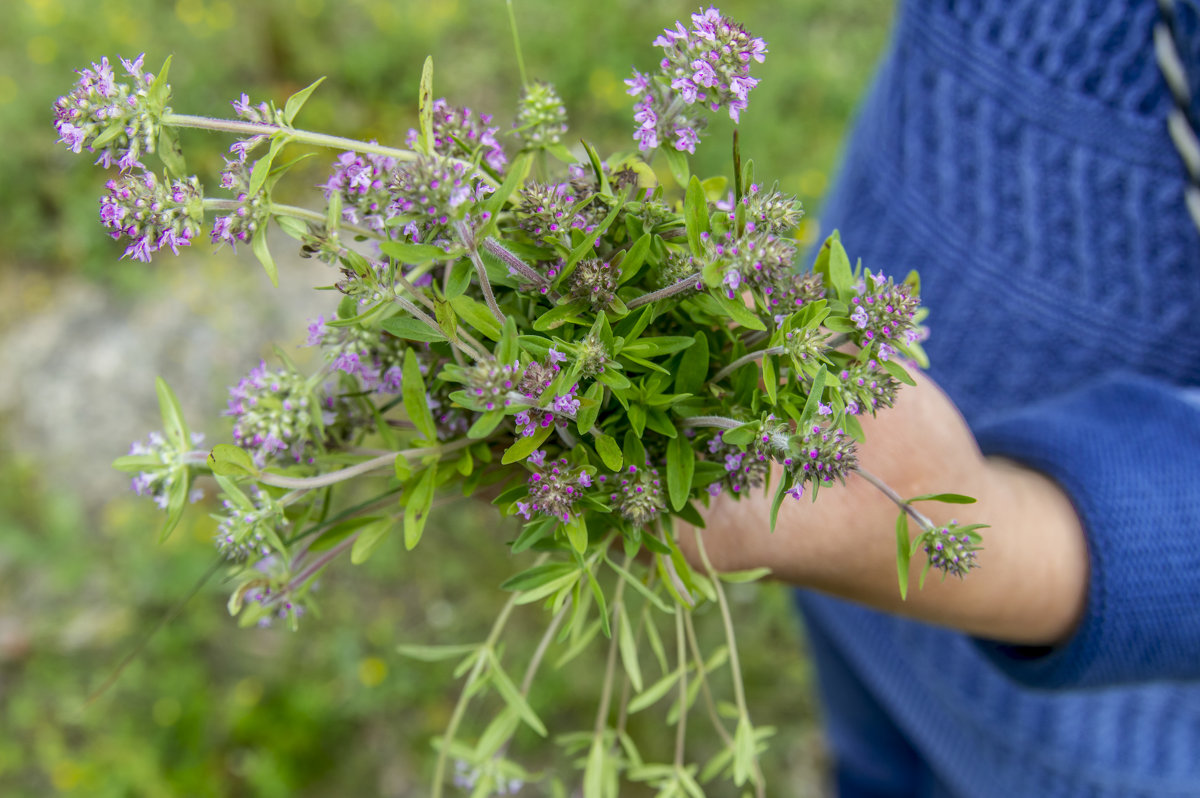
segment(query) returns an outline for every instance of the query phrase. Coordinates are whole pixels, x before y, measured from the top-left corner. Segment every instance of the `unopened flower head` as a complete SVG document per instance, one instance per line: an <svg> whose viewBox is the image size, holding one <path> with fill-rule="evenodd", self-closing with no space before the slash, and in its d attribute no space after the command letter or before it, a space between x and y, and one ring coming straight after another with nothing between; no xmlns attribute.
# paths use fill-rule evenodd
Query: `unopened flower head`
<svg viewBox="0 0 1200 798"><path fill-rule="evenodd" d="M528 459L536 468L528 477L529 502L517 502L517 512L528 520L533 512L557 518L564 523L569 522L575 509L574 505L593 484L590 473L581 468L572 468L566 458L547 462L543 450L538 450Z"/></svg>
<svg viewBox="0 0 1200 798"><path fill-rule="evenodd" d="M621 516L636 526L642 526L655 520L666 508L662 482L659 471L647 460L642 467L630 465L616 474L599 476L597 480L601 489L607 491L615 509Z"/></svg>
<svg viewBox="0 0 1200 798"><path fill-rule="evenodd" d="M299 462L307 461L321 426L328 426L334 417L322 418L319 401L302 376L290 369L269 370L263 361L251 373L229 389L230 396L225 414L234 417L233 438L238 445L249 451L258 463L265 464L273 460Z"/></svg>
<svg viewBox="0 0 1200 798"><path fill-rule="evenodd" d="M589 332L578 345L577 359L579 364L580 374L585 378L592 378L604 372L611 355L608 349L597 334Z"/></svg>
<svg viewBox="0 0 1200 798"><path fill-rule="evenodd" d="M514 123L515 131L528 148L540 148L560 143L562 136L568 130L566 110L562 101L552 84L541 81L534 81L523 89L519 102L517 116Z"/></svg>
<svg viewBox="0 0 1200 798"><path fill-rule="evenodd" d="M251 485L249 496L239 493L222 500L223 512L215 517L219 522L214 541L219 553L228 560L238 562L257 557L266 557L272 555L271 538L280 539L291 525L284 512L284 507L275 500L270 493Z"/></svg>
<svg viewBox="0 0 1200 798"><path fill-rule="evenodd" d="M340 198L342 220L351 224L362 225L382 234L387 230L386 223L397 211L392 205L392 199L388 189L396 163L395 158L369 153L359 154L352 151L342 153L335 163L329 179L321 187L327 201L336 195Z"/></svg>
<svg viewBox="0 0 1200 798"><path fill-rule="evenodd" d="M978 567L976 552L979 547L967 532L961 530L952 522L950 525L927 533L924 549L928 557L931 566L940 570L945 574L951 574L962 578L972 569Z"/></svg>
<svg viewBox="0 0 1200 798"><path fill-rule="evenodd" d="M210 235L211 242L215 244L228 243L236 250L236 243L248 243L267 222L269 218L269 207L265 196L261 190L251 195L249 190L252 167L238 160L227 160L221 179L221 187L234 193L237 205L232 212L215 216Z"/></svg>
<svg viewBox="0 0 1200 798"><path fill-rule="evenodd" d="M615 298L618 285L619 270L613 268L610 262L597 258L588 258L580 262L567 279L569 295L574 299L585 300L593 311L601 312L609 308Z"/></svg>
<svg viewBox="0 0 1200 798"><path fill-rule="evenodd" d="M516 389L521 372L519 360L508 364L503 364L493 361L479 363L467 369L465 380L467 393L477 410L488 411L507 406L512 403L507 394Z"/></svg>
<svg viewBox="0 0 1200 798"><path fill-rule="evenodd" d="M794 330L790 330L784 334L784 347L788 355L796 362L804 362L821 356L827 351L829 335L814 327L805 327Z"/></svg>
<svg viewBox="0 0 1200 798"><path fill-rule="evenodd" d="M177 255L179 246L187 246L199 233L203 218L202 192L196 177L162 184L152 172L127 172L106 182L108 194L100 200L100 219L114 239L127 238L131 240L122 256L149 263L154 252L168 249Z"/></svg>
<svg viewBox="0 0 1200 798"><path fill-rule="evenodd" d="M574 210L577 199L568 183L550 184L531 182L516 192L518 203L516 210L518 222L530 235L543 242L561 241L563 233L584 225L584 221Z"/></svg>
<svg viewBox="0 0 1200 798"><path fill-rule="evenodd" d="M155 152L160 129L155 114L163 109L152 109L149 94L155 76L142 70L144 55L131 61L119 58L129 82L118 82L107 57L79 71L80 79L70 93L58 99L55 104L55 127L60 136L60 141L78 155L84 148L100 154L97 162L107 168L117 164L123 171L138 166L142 155Z"/></svg>
<svg viewBox="0 0 1200 798"><path fill-rule="evenodd" d="M774 187L769 191L762 191L757 184L751 184L747 192L742 198L747 233L761 232L773 235L785 235L796 227L804 213L801 203L793 196L784 194ZM736 216L730 213L731 220Z"/></svg>
<svg viewBox="0 0 1200 798"><path fill-rule="evenodd" d="M660 270L657 283L660 287L666 287L692 277L698 277L701 270L700 265L691 254L678 250L670 249Z"/></svg>
<svg viewBox="0 0 1200 798"><path fill-rule="evenodd" d="M801 485L812 482L821 485L831 484L835 480L844 481L845 477L857 464L856 443L841 428L832 428L822 423L811 421L799 430L791 442L789 462L785 461L796 482Z"/></svg>
<svg viewBox="0 0 1200 798"><path fill-rule="evenodd" d="M435 101L432 110L433 125L432 129L434 154L471 161L482 150L483 162L496 172L502 172L508 160L495 136L500 128L490 125L492 118L490 114L476 114L469 108L450 105L444 98ZM420 133L415 129L409 129L406 140L408 148L417 149Z"/></svg>

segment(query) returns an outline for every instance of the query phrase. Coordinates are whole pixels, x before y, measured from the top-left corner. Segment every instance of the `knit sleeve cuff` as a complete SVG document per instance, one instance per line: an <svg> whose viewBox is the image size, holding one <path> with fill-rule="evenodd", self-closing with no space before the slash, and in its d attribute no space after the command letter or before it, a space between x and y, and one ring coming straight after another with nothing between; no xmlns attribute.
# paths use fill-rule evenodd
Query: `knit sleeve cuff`
<svg viewBox="0 0 1200 798"><path fill-rule="evenodd" d="M1020 684L1045 689L1081 688L1157 680L1200 678L1200 408L1195 393L1141 377L1115 377L982 425L974 431L983 453L1015 460L1054 479L1070 498L1086 530L1090 564L1090 579L1084 616L1070 639L1051 649L1027 648L980 640L976 644L988 659Z"/></svg>

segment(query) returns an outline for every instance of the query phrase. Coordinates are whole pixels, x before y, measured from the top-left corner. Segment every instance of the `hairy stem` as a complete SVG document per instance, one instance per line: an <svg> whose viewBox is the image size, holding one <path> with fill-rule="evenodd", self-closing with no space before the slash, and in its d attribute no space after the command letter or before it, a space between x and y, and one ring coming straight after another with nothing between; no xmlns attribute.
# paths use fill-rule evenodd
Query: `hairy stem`
<svg viewBox="0 0 1200 798"><path fill-rule="evenodd" d="M471 445L477 441L467 439L460 439L443 445L410 449L388 453L340 470L310 477L298 478L264 472L258 476L258 481L264 484L290 489L314 489L337 483L376 470L392 466L399 454L412 459L435 454L445 454Z"/></svg>
<svg viewBox="0 0 1200 798"><path fill-rule="evenodd" d="M466 248L469 256L475 266L480 285L487 305L494 316L502 325L506 322L506 318L500 309L497 303L481 257L473 235L465 222L459 220L456 224L456 229L462 242Z"/></svg>
<svg viewBox="0 0 1200 798"><path fill-rule="evenodd" d="M167 113L162 116L161 122L167 126L194 128L244 135L270 136L282 132L296 142L342 150L377 154L403 161L413 161L419 156L411 150L394 148L353 139L275 125L183 114ZM499 185L497 181L469 162L458 159L448 158L447 160L462 164L476 172L481 179L495 187Z"/></svg>
<svg viewBox="0 0 1200 798"><path fill-rule="evenodd" d="M729 418L720 416L713 416L696 416L685 418L680 421L681 425L687 427L710 427L731 430L741 426L744 422Z"/></svg>
<svg viewBox="0 0 1200 798"><path fill-rule="evenodd" d="M715 374L711 379L708 384L716 383L735 371L742 366L748 363L760 360L766 356L783 354L787 350L782 346L775 346L749 353L730 363Z"/></svg>
<svg viewBox="0 0 1200 798"><path fill-rule="evenodd" d="M483 242L483 248L490 252L505 263L511 269L525 279L534 284L552 301L557 301L559 294L550 289L551 283L547 278L537 272L520 258L511 252L500 243L494 239L489 238Z"/></svg>
<svg viewBox="0 0 1200 798"><path fill-rule="evenodd" d="M690 290L701 290L703 286L703 279L697 275L691 275L671 285L650 293L634 298L626 303L628 309L632 310L643 305L683 293Z"/></svg>

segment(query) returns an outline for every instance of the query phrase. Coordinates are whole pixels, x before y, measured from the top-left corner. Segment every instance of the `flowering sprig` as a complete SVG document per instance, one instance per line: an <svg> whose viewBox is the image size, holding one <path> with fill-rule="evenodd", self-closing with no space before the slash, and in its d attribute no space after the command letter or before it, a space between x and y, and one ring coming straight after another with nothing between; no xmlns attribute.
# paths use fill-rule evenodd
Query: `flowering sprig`
<svg viewBox="0 0 1200 798"><path fill-rule="evenodd" d="M767 45L712 8L660 35L661 71L629 80L643 152L663 145L683 193L672 193L642 156L603 157L586 143L582 157L555 170L544 154L573 160L560 141L566 115L551 85L525 80L514 130L518 152L506 153L489 115L433 98L431 61L422 73L417 120L403 148L298 129L294 119L320 80L278 105L238 97L232 120L177 114L164 107L169 88L133 62L124 89L102 60L56 106L56 128L69 148L101 151L101 161L123 166L101 204L102 222L136 260L194 243L207 226L211 243L247 243L275 280L266 231L274 224L300 242L301 254L328 262L337 303L309 325L305 343L320 350L316 371L304 374L281 353L278 367L262 361L229 390L230 441L200 452L167 385L158 383L164 430L117 462L168 514L167 532L178 520L198 479L212 479L220 495L215 543L236 586L229 607L245 624L298 623L318 573L344 555L361 564L393 533L410 549L420 544L439 488L493 485L498 512L521 523L510 544L514 556L535 548L539 559L501 586L512 594L483 644L406 648L414 657L459 657L466 684L443 739L431 793L440 797L454 758L457 782L474 790L509 791L534 778L507 753L519 725L548 735L529 698L547 651L570 639L560 667L600 636L609 638L595 728L582 738L584 795L593 798L622 779L647 782L670 794L697 794L699 781L721 777L765 795L756 753L770 730L754 727L743 691L721 574L691 568L678 547L679 522L699 525L703 506L721 493L741 498L760 486L773 490L772 526L781 506L859 477L876 486L901 508L897 537L901 592L906 591L908 558L924 551L929 567L962 577L977 564L978 525L934 525L913 502L965 500L952 493L904 499L859 466L860 415L891 408L913 362L922 364L918 279L899 281L852 264L836 233L824 243L811 272L797 272L793 230L803 211L794 197L755 182L734 141L733 193L689 174L685 155L697 146L705 109L741 118ZM704 771L685 761L687 713L699 683L712 706L707 662L688 611L708 601L721 607L737 713L732 731L711 705L710 718L727 747L724 766ZM609 720L612 704L623 701L620 717L651 706L675 686L678 693L675 761L643 763L632 740ZM226 132L236 138L219 181L227 196L205 196L199 178L184 175L172 134L180 126ZM279 204L273 192L292 164L282 154L294 143L330 147L338 152L313 208ZM553 616L518 685L499 638L517 606L544 603ZM674 625L677 664L665 687L646 685L638 660L639 641L662 619ZM475 746L458 740L467 706L484 687L498 693L505 707ZM138 159L154 151L170 175L161 179ZM351 489L374 484L371 500L351 501ZM630 686L619 699L613 685L622 675ZM646 603L631 621L633 593Z"/></svg>

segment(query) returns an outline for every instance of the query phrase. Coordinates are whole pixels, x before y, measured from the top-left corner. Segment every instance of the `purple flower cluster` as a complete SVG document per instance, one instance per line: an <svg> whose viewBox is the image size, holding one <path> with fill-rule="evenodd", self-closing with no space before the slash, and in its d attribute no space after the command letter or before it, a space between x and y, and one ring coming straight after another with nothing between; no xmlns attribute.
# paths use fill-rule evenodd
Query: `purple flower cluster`
<svg viewBox="0 0 1200 798"><path fill-rule="evenodd" d="M281 114L266 102L261 102L256 105L251 103L247 94L242 93L238 99L230 101L236 116L250 123L283 126L284 122ZM250 151L267 140L268 136L264 134L258 134L236 141L230 146L229 150L239 162L245 162Z"/></svg>
<svg viewBox="0 0 1200 798"><path fill-rule="evenodd" d="M805 327L800 329L788 330L784 335L784 342L783 346L789 356L796 362L802 362L822 355L828 351L828 343L829 335L814 327Z"/></svg>
<svg viewBox="0 0 1200 798"><path fill-rule="evenodd" d="M692 26L689 30L678 21L674 29L667 29L653 43L664 50L660 73L652 76L634 70L633 78L626 80L629 95L640 98L635 105L635 119L640 125L634 136L644 152L668 142L678 151L694 152L704 121L695 111L695 106L706 106L714 112L724 108L736 123L748 104L749 91L759 82L749 74L751 61L763 63L767 49L765 41L750 34L715 8L691 16Z"/></svg>
<svg viewBox="0 0 1200 798"><path fill-rule="evenodd" d="M517 513L528 520L533 512L556 518L565 523L570 521L574 505L593 484L591 474L582 468L571 468L566 458L547 462L545 451L538 449L527 458L535 468L528 478L529 502L516 502Z"/></svg>
<svg viewBox="0 0 1200 798"><path fill-rule="evenodd" d="M467 369L465 375L466 392L475 405L475 409L481 411L490 411L500 407L508 407L512 401L508 394L516 388L519 379L517 375L521 373L521 363L517 360L509 364L501 364L495 361L481 362Z"/></svg>
<svg viewBox="0 0 1200 798"><path fill-rule="evenodd" d="M568 130L566 111L563 102L552 85L542 81L535 81L525 86L519 100L517 115L514 124L514 131L525 144L526 148L536 149L560 143L562 135Z"/></svg>
<svg viewBox="0 0 1200 798"><path fill-rule="evenodd" d="M272 459L312 462L307 450L311 447L320 421L327 425L335 420L333 416L318 419L315 415L319 406L313 391L300 375L289 369L270 371L261 360L259 365L229 390L230 396L225 414L234 418L233 437L237 444L251 453L257 463L264 465Z"/></svg>
<svg viewBox="0 0 1200 798"><path fill-rule="evenodd" d="M496 137L499 127L490 126L492 119L491 114L480 114L476 116L470 108L450 105L443 97L433 103L433 154L470 161L482 150L484 163L495 172L501 172L507 164L507 159ZM415 129L409 129L406 139L407 147L415 150L419 141L419 132Z"/></svg>
<svg viewBox="0 0 1200 798"><path fill-rule="evenodd" d="M399 394L401 390L403 357L407 347L401 339L376 331L370 331L361 327L329 327L322 316L308 325L307 345L321 345L325 350L325 356L334 369L356 378L362 391L386 394Z"/></svg>
<svg viewBox="0 0 1200 798"><path fill-rule="evenodd" d="M577 207L578 197L570 183L549 184L530 182L517 191L518 205L516 211L518 222L531 236L545 243L570 241L562 235L576 228L589 233L595 228L592 220Z"/></svg>
<svg viewBox="0 0 1200 798"><path fill-rule="evenodd" d="M574 384L567 393L555 397L548 408L542 407L531 407L516 414L514 420L518 434L527 437L534 435L539 428L545 428L556 422L556 414L570 418L578 412L580 403L576 396L579 384ZM548 353L546 363L534 362L527 366L517 386L517 391L532 403L540 403L544 391L551 386L555 377L562 367L558 365L567 359L567 355L552 347Z"/></svg>
<svg viewBox="0 0 1200 798"><path fill-rule="evenodd" d="M104 227L110 230L114 240L123 237L132 239L122 256L149 263L154 252L168 248L177 255L179 246L188 246L200 231L203 217L202 193L196 177L174 181L169 185L161 184L152 172L127 172L106 182L108 194L101 198L99 216Z"/></svg>
<svg viewBox="0 0 1200 798"><path fill-rule="evenodd" d="M141 154L154 152L160 130L148 106L147 99L154 75L142 71L143 55L134 60L119 59L132 83L118 83L107 58L79 71L80 79L70 93L57 99L55 103L55 126L61 141L74 153L81 153L84 148L99 152L98 163L107 168L117 164L124 171L140 165Z"/></svg>
<svg viewBox="0 0 1200 798"><path fill-rule="evenodd" d="M712 496L718 495L726 489L735 494L743 494L754 488L762 485L769 467L769 460L765 451L744 451L739 447L724 443L723 432L718 432L708 443L708 453L713 460L723 465L726 472L725 478L714 482L708 486L708 493Z"/></svg>
<svg viewBox="0 0 1200 798"><path fill-rule="evenodd" d="M819 423L812 423L793 439L793 456L783 461L795 479L798 489L802 492L803 485L811 482L820 485L830 484L836 479L843 482L845 477L857 464L855 442L841 428L832 428Z"/></svg>
<svg viewBox="0 0 1200 798"><path fill-rule="evenodd" d="M401 164L394 174L391 186L392 202L385 213L387 218L402 216L408 221L403 233L411 240L430 243L437 242L452 219L464 219L475 205L494 190L466 165L439 157L420 156L415 160ZM486 223L488 216L484 211L479 220Z"/></svg>
<svg viewBox="0 0 1200 798"><path fill-rule="evenodd" d="M209 238L213 244L229 243L236 251L236 243L248 243L269 219L269 209L262 190L251 196L248 192L252 167L241 161L228 159L221 176L221 187L234 192L238 205L232 213L215 216Z"/></svg>
<svg viewBox="0 0 1200 798"><path fill-rule="evenodd" d="M867 271L859 287L859 294L851 299L852 310L850 317L860 332L856 336L856 340L864 349L874 345L880 359L886 361L895 353L894 343L911 344L919 340L920 335L915 323L915 315L919 305L919 299L913 296L911 288L908 284L895 284L893 280Z"/></svg>
<svg viewBox="0 0 1200 798"><path fill-rule="evenodd" d="M642 469L630 464L624 472L611 476L600 475L597 479L602 489L610 491L609 498L617 512L624 518L637 526L642 526L652 521L666 509L659 472L647 459Z"/></svg>
<svg viewBox="0 0 1200 798"><path fill-rule="evenodd" d="M971 570L978 566L976 552L979 547L966 532L959 531L953 523L951 525L926 533L925 537L924 550L927 555L931 566L940 570L945 574L952 574L962 578Z"/></svg>
<svg viewBox="0 0 1200 798"><path fill-rule="evenodd" d="M751 184L741 201L745 211L745 233L764 232L773 235L782 235L790 232L797 226L804 212L800 203L793 195L786 195L779 191L777 186L770 191L763 192L758 184ZM737 216L732 211L729 216L731 224Z"/></svg>
<svg viewBox="0 0 1200 798"><path fill-rule="evenodd" d="M167 509L171 490L177 480L185 476L180 473L186 470L187 466L181 459L180 454L166 439L162 432L150 432L146 441L136 441L131 444L128 455L157 459L157 465L149 470L139 472L132 478L130 487L136 495L150 497L160 509ZM198 488L192 488L188 497L191 502L197 502L203 495L203 491ZM192 446L199 446L203 441L203 434L191 433L191 442Z"/></svg>
<svg viewBox="0 0 1200 798"><path fill-rule="evenodd" d="M840 388L847 413L857 415L865 410L873 415L878 410L892 407L901 384L889 373L881 368L875 359L870 359L864 363L852 363L839 373Z"/></svg>
<svg viewBox="0 0 1200 798"><path fill-rule="evenodd" d="M388 191L388 186L397 163L394 158L369 153L360 155L352 151L343 153L338 157L328 181L321 187L327 201L335 195L340 195L343 221L357 225L362 225L385 235L387 230L386 222L399 211L392 206L392 199Z"/></svg>
<svg viewBox="0 0 1200 798"><path fill-rule="evenodd" d="M244 599L250 603L271 608L271 612L262 616L257 623L260 628L270 627L275 619L287 622L294 630L297 621L305 612L304 606L292 600L287 569L277 555L270 555L254 563L254 569L265 576L253 581L250 588L244 594Z"/></svg>

